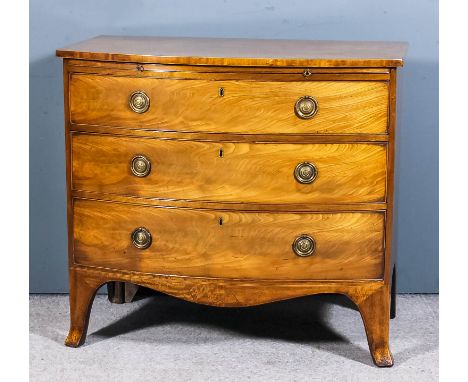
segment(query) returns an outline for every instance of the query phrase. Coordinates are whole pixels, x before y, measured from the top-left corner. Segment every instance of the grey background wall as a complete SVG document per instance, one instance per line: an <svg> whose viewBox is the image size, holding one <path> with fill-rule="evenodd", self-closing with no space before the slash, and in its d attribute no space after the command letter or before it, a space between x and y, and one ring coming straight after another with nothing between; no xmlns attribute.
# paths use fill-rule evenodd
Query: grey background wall
<svg viewBox="0 0 468 382"><path fill-rule="evenodd" d="M145 0L122 1L110 0L60 0L30 0L30 292L66 292L68 287L67 268L66 202L61 61L54 56L56 48L101 34L197 36L224 37L407 41L410 45L401 86L403 102L399 132L398 173L396 189L397 210L394 247L398 260L398 292L438 292L438 2L434 0L391 1L375 0L293 0L249 1L229 0L167 1Z"/></svg>

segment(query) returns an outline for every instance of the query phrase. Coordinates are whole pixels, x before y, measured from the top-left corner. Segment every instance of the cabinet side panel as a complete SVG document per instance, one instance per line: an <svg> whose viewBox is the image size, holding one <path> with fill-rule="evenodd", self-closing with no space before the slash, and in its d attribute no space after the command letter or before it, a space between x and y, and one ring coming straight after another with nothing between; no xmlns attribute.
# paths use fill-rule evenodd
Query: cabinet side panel
<svg viewBox="0 0 468 382"><path fill-rule="evenodd" d="M389 139L387 155L388 155L387 166L387 203L385 237L385 262L384 281L387 285L391 282L392 258L393 219L394 197L394 173L395 151L396 109L397 87L397 70L392 67L390 74L389 97L389 108L388 129Z"/></svg>
<svg viewBox="0 0 468 382"><path fill-rule="evenodd" d="M68 243L68 261L69 265L73 265L73 203L71 189L71 147L70 127L69 108L70 99L69 86L69 80L70 76L69 67L69 60L65 59L63 61L63 72L64 100L64 107L65 151L66 165L67 211L67 221Z"/></svg>

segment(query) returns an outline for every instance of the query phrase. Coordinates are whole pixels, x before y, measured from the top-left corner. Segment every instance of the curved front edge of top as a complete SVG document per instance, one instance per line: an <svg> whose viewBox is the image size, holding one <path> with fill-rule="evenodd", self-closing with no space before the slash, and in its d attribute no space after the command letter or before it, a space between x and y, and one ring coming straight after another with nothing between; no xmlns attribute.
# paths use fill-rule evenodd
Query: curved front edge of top
<svg viewBox="0 0 468 382"><path fill-rule="evenodd" d="M106 61L199 65L244 66L263 66L272 67L276 66L347 67L397 67L403 65L403 58L406 54L407 44L403 42L333 41L253 39L225 38L152 37L100 36L57 50L55 55L65 58Z"/></svg>

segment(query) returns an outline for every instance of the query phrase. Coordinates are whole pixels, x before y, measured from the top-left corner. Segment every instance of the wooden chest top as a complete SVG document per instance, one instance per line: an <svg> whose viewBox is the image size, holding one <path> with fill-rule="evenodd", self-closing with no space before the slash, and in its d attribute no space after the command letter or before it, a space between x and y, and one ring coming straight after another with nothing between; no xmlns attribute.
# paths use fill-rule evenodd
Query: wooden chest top
<svg viewBox="0 0 468 382"><path fill-rule="evenodd" d="M223 38L152 37L137 37L99 36L94 38L57 50L57 56L67 58L106 61L157 63L170 64L246 66L288 66L295 67L299 66L322 67L395 67L402 66L407 44L400 42L328 41L255 39Z"/></svg>

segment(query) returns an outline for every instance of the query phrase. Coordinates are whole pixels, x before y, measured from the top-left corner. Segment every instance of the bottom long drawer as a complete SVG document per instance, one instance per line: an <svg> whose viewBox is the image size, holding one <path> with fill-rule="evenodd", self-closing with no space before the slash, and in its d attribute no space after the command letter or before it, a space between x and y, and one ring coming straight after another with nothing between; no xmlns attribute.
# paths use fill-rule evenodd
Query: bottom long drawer
<svg viewBox="0 0 468 382"><path fill-rule="evenodd" d="M84 200L74 200L74 263L83 265L160 274L226 278L348 280L357 279L379 279L383 277L384 259L384 212L290 213L201 210L128 205L116 203Z"/></svg>

